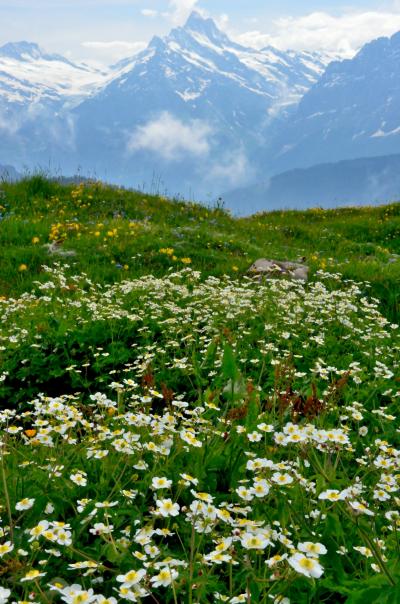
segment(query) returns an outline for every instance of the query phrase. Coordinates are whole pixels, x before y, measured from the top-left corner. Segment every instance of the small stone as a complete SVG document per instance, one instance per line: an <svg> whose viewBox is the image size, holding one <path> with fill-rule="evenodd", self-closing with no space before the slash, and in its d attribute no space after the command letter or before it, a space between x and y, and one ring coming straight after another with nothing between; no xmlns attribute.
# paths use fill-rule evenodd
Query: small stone
<svg viewBox="0 0 400 604"><path fill-rule="evenodd" d="M283 277L294 280L306 282L308 279L309 268L303 262L305 258L301 262L281 261L261 258L255 261L250 267L248 272L254 276L270 278L276 278Z"/></svg>
<svg viewBox="0 0 400 604"><path fill-rule="evenodd" d="M52 242L51 244L46 244L43 246L47 248L49 254L58 256L63 257L69 257L76 256L76 252L73 250L64 250L59 246L62 245L56 242Z"/></svg>

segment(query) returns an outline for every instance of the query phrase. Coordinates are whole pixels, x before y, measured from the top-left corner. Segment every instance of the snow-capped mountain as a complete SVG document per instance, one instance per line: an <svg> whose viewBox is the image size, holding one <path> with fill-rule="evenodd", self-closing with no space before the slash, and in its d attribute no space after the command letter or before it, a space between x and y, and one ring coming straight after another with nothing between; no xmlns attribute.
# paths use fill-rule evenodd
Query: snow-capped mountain
<svg viewBox="0 0 400 604"><path fill-rule="evenodd" d="M233 184L251 177L252 169L247 160L248 152L264 142L259 132L278 114L296 104L321 75L330 59L320 54L281 52L270 47L260 51L238 45L217 28L213 20L193 12L184 27L175 28L164 38L154 37L146 49L134 57L119 64L120 74L98 93L82 103L76 110L80 164L86 166L93 146L97 149L98 169L107 166L108 173L125 182L136 175L137 183L147 181L154 171L173 190L185 192L195 183L202 182L204 191L227 179Z"/></svg>
<svg viewBox="0 0 400 604"><path fill-rule="evenodd" d="M37 165L41 163L48 166L53 160L57 161L71 151L74 139L74 121L70 110L99 89L113 76L106 70L102 70L85 64L74 63L58 54L50 54L41 49L37 44L28 42L7 43L0 48L0 159L16 164L20 167Z"/></svg>
<svg viewBox="0 0 400 604"><path fill-rule="evenodd" d="M73 63L59 54L49 54L44 51L35 43L21 42L17 43L8 43L0 48L0 101L5 102L22 104L36 102L64 102L73 100L77 102L103 85L107 81L108 72L83 64Z"/></svg>
<svg viewBox="0 0 400 604"><path fill-rule="evenodd" d="M319 162L395 153L400 151L400 32L389 38L380 38L365 45L353 59L331 63L319 81L305 94L296 111L276 132L273 143L265 152L264 159L277 158L273 165L275 170L309 166Z"/></svg>
<svg viewBox="0 0 400 604"><path fill-rule="evenodd" d="M210 20L194 12L183 27L174 28L165 38L154 37L145 50L104 71L70 61L59 55L48 54L35 44L24 42L0 47L0 160L20 168L25 165L43 165L61 169L64 173L75 172L78 166L84 171L129 185L149 186L153 174L173 193L205 195L252 181L256 177L255 162L250 160L268 141L271 124L293 112L304 95L319 80L331 58L318 53L284 52L269 47L259 51L236 44Z"/></svg>
<svg viewBox="0 0 400 604"><path fill-rule="evenodd" d="M130 72L129 80L138 77L138 85L147 75L152 77L151 69L156 61L176 94L188 103L207 95L208 89L215 84L215 78L230 80L253 93L266 97L272 105L297 103L304 94L317 80L333 58L324 53L292 52L282 52L269 46L260 51L237 44L231 40L218 28L212 19L202 17L198 12L193 12L184 26L175 29L165 38L154 37L147 49L135 57L121 61L115 68ZM118 86L125 84L127 78L123 76L115 82Z"/></svg>

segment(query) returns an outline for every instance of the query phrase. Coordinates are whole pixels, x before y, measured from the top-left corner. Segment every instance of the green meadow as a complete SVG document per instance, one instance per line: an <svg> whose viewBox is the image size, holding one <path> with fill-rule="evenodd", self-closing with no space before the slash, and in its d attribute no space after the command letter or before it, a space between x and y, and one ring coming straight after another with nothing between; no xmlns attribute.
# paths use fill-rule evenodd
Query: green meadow
<svg viewBox="0 0 400 604"><path fill-rule="evenodd" d="M94 183L67 185L38 176L0 187L0 602L39 603L67 602L185 604L225 603L272 604L400 603L400 475L399 382L400 202L384 206L266 212L244 218L233 217L220 203L209 207ZM256 278L247 270L257 258L288 260L303 258L310 269L309 282Z"/></svg>

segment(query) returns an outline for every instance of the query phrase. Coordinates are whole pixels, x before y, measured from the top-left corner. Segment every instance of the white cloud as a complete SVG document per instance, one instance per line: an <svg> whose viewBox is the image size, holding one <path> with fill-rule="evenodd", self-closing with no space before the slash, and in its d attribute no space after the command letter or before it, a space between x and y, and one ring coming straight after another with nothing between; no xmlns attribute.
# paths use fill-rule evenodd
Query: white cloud
<svg viewBox="0 0 400 604"><path fill-rule="evenodd" d="M181 159L188 154L196 156L204 156L208 154L210 147L208 138L212 131L210 127L207 123L200 120L191 120L185 123L172 115L168 112L163 112L157 119L148 122L144 125L138 127L131 136L128 145L128 151L148 150L153 152L170 161L176 161Z"/></svg>
<svg viewBox="0 0 400 604"><path fill-rule="evenodd" d="M164 11L159 11L151 9L142 9L141 14L146 17L152 18L161 17L172 23L174 25L183 25L189 16L191 12L195 9L204 14L206 12L196 6L199 0L168 0L168 9Z"/></svg>
<svg viewBox="0 0 400 604"><path fill-rule="evenodd" d="M246 32L235 37L239 42L245 45L260 48L270 45L283 50L288 49L322 50L334 52L338 52L343 55L351 56L363 45L369 41L381 36L390 36L400 30L400 0L398 0L389 11L350 11L338 16L331 15L325 12L315 12L299 17L284 17L274 20L272 33L264 33L258 30Z"/></svg>
<svg viewBox="0 0 400 604"><path fill-rule="evenodd" d="M146 48L147 44L141 41L135 42L130 42L118 40L112 41L86 41L81 43L82 46L89 50L96 51L96 56L100 58L101 55L103 59L111 60L117 60L137 53Z"/></svg>
<svg viewBox="0 0 400 604"><path fill-rule="evenodd" d="M169 15L172 21L176 24L180 25L187 19L190 14L195 8L199 0L170 0L169 3L170 11Z"/></svg>
<svg viewBox="0 0 400 604"><path fill-rule="evenodd" d="M153 18L157 17L159 16L159 12L157 10L149 9L142 9L141 12L142 15L146 17Z"/></svg>
<svg viewBox="0 0 400 604"><path fill-rule="evenodd" d="M250 164L248 159L243 149L239 149L237 150L226 154L219 164L214 164L209 171L207 175L207 178L212 181L217 181L226 190L232 187L236 187L248 183L254 175L254 170Z"/></svg>

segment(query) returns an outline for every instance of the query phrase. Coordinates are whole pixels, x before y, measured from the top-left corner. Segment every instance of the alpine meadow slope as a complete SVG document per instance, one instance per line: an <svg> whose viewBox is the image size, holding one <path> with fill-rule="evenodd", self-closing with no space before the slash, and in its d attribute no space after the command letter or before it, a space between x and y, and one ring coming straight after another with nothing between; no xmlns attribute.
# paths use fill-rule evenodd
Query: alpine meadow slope
<svg viewBox="0 0 400 604"><path fill-rule="evenodd" d="M237 220L223 210L105 186L99 182L64 185L39 176L0 186L0 497L4 515L0 538L0 602L121 604L125 602L176 604L270 604L355 604L364 602L394 604L399 593L399 381L400 203L379 207L265 213ZM306 254L311 273L308 283L277 278L259 280L247 272L256 257L293 258Z"/></svg>

